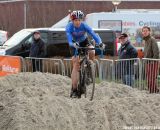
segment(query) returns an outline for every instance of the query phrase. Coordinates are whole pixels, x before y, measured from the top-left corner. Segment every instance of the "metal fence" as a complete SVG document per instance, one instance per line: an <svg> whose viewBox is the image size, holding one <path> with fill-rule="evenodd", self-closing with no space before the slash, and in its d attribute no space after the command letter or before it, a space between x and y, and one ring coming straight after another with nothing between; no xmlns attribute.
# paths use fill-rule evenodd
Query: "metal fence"
<svg viewBox="0 0 160 130"><path fill-rule="evenodd" d="M113 80L117 83L121 83L125 84L129 86L135 87L139 87L140 79L140 67L139 69L140 63L140 59L136 58L132 59L125 59L115 60L114 63L114 79L116 80Z"/></svg>
<svg viewBox="0 0 160 130"><path fill-rule="evenodd" d="M67 76L71 77L72 69L73 65L72 67L72 60L70 59L64 59L63 61L65 68L65 76Z"/></svg>
<svg viewBox="0 0 160 130"><path fill-rule="evenodd" d="M139 58L135 58L133 59L124 59L114 60L106 59L94 60L95 66L96 78L98 78L101 80L105 80L110 82L114 82L122 84L125 84L129 86L137 88L141 90L149 90L150 93L157 93L160 87L160 71L159 67L160 63L160 59L148 59L144 58L140 60ZM71 59L62 59L42 58L32 58L28 57L24 59L26 60L22 60L23 66L22 70L25 72L34 72L36 71L47 72L55 74L59 74L71 77L72 67L72 63Z"/></svg>
<svg viewBox="0 0 160 130"><path fill-rule="evenodd" d="M65 75L65 68L62 60L60 59L44 58L34 58L29 57L25 58L25 63L24 61L25 67L24 71L27 72L34 72L38 71L48 73L58 74Z"/></svg>
<svg viewBox="0 0 160 130"><path fill-rule="evenodd" d="M100 68L99 72L100 74L99 78L102 80L113 81L117 83L120 83L128 85L134 87L139 87L140 83L140 60L139 58L135 58L133 59L123 59L117 60L101 59L100 62Z"/></svg>
<svg viewBox="0 0 160 130"><path fill-rule="evenodd" d="M100 67L99 72L100 70L100 77L98 77L102 80L112 81L118 83L127 85L132 87L137 88L141 90L147 90L151 93L158 93L160 88L160 59L150 59L144 58L140 60L139 58L136 58L132 59L123 59L115 60L101 59L100 62Z"/></svg>
<svg viewBox="0 0 160 130"><path fill-rule="evenodd" d="M113 76L114 74L114 69L113 71L114 65L114 64L113 60L105 59L100 59L100 63L98 64L100 64L99 71L99 76L100 80L104 80L111 81L115 78Z"/></svg>
<svg viewBox="0 0 160 130"><path fill-rule="evenodd" d="M37 72L35 71L46 72L55 74L59 74L63 75L68 76L70 77L72 72L72 60L70 59L60 59L44 58L38 58L28 57L24 59L22 63L23 69L22 71L25 72ZM99 77L99 62L98 60L94 60L95 65L95 69L96 77L100 78Z"/></svg>
<svg viewBox="0 0 160 130"><path fill-rule="evenodd" d="M142 63L141 70L142 74L141 72L141 89L145 90L149 90L150 93L155 93L159 92L160 86L160 59L153 59L143 58L142 62L140 63Z"/></svg>
<svg viewBox="0 0 160 130"><path fill-rule="evenodd" d="M71 77L72 69L73 65L72 67L72 60L70 59L63 59L63 61L65 68L65 75ZM98 77L99 79L99 65L100 67L99 62L96 58L94 61L95 65L95 73L96 79Z"/></svg>

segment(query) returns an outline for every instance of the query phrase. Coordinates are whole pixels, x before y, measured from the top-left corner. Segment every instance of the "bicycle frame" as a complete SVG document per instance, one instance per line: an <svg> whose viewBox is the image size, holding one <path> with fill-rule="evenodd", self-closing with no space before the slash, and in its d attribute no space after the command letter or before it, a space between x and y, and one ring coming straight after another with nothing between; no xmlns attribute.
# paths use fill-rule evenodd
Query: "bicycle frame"
<svg viewBox="0 0 160 130"><path fill-rule="evenodd" d="M91 66L90 62L91 63L91 61L89 59L88 51L91 50L95 50L95 48L82 47L78 48L77 53L76 55L79 56L80 60L80 66L79 77L78 92L78 96L80 99L82 92L82 90L85 95L86 98L86 86L89 86L85 83L87 83L87 77L88 79L87 75L88 71L90 74L92 72L89 72L88 68L92 67ZM95 81L92 89L92 93L94 93ZM90 99L91 101L93 98L93 94L90 95L92 95ZM92 77L95 78L95 77L96 76ZM84 92L83 90L84 88Z"/></svg>

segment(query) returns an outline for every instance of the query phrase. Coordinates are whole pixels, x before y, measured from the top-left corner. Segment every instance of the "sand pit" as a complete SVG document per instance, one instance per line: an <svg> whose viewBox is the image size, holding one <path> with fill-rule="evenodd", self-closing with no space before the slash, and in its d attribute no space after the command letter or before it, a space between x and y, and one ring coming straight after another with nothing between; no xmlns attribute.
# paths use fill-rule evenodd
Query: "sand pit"
<svg viewBox="0 0 160 130"><path fill-rule="evenodd" d="M70 78L59 75L36 73L21 73L17 75L12 75L0 78L0 130L113 130L134 129L138 128L138 127L142 129L146 128L151 130L156 128L160 130L160 94L149 94L145 91L141 91L122 85L118 85L114 83L103 82L96 85L94 100L90 101L83 97L80 99L70 99L69 97L71 82Z"/></svg>

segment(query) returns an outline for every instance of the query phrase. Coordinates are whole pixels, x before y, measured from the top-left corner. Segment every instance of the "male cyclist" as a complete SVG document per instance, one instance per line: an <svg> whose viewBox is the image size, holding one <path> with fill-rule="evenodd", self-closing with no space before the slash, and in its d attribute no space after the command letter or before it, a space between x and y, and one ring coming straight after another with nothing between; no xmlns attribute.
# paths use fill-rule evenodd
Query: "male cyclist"
<svg viewBox="0 0 160 130"><path fill-rule="evenodd" d="M100 46L100 48L104 48L104 45L99 37L95 33L85 22L83 22L84 17L84 13L82 11L78 10L77 11L73 11L70 15L71 19L71 22L68 23L66 27L66 33L68 41L70 47L70 51L72 56L73 68L71 76L72 82L72 86L71 97L77 97L77 89L78 77L79 63L79 59L75 54L77 48L78 50L78 47L86 47L93 48L93 45L89 42L87 37L87 33L92 36L92 37L96 43L96 44ZM95 52L94 50L90 50L89 53L89 59L93 60L95 56Z"/></svg>

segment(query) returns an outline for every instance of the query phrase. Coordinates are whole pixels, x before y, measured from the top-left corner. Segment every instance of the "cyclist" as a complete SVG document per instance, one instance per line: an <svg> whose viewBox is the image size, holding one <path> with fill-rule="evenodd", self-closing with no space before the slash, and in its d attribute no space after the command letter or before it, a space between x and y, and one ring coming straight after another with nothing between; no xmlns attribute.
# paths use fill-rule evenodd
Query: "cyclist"
<svg viewBox="0 0 160 130"><path fill-rule="evenodd" d="M96 35L94 31L83 21L84 17L84 13L82 11L78 10L71 12L70 17L71 21L67 24L66 29L66 33L68 41L70 48L71 55L72 57L73 67L71 76L72 82L71 97L77 97L77 86L78 80L79 62L79 58L75 56L76 49L78 49L78 47L86 47L93 48L93 46L88 40L87 34L91 35L94 40L99 46L99 47L103 49L104 48L104 44L102 43L101 38ZM95 51L94 50L90 50L89 53L89 59L94 60L95 55Z"/></svg>

